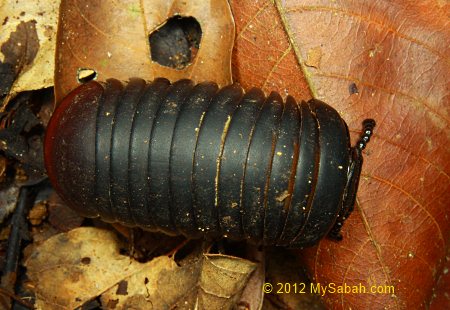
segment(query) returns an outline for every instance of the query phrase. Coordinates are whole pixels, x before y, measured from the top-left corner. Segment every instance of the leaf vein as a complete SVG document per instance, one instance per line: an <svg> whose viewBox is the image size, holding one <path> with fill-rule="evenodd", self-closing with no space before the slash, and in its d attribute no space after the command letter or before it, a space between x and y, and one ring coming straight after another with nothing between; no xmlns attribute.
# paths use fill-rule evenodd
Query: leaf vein
<svg viewBox="0 0 450 310"><path fill-rule="evenodd" d="M427 49L434 54L446 60L446 64L450 64L450 59L436 49L432 47L432 46L400 32L392 27L387 26L379 21L375 20L358 13L343 9L324 6L296 6L291 8L283 10L286 13L301 13L305 11L318 12L325 12L340 13L349 16L354 17L365 22L375 24L387 30L387 32L392 32L396 36L402 38Z"/></svg>

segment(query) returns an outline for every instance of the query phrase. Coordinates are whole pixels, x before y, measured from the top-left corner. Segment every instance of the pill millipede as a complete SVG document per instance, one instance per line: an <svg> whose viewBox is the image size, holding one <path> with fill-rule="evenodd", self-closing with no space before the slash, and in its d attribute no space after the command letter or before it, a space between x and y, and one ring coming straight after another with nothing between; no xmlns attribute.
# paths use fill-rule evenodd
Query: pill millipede
<svg viewBox="0 0 450 310"><path fill-rule="evenodd" d="M244 92L237 83L220 88L213 82L195 83L186 79L171 83L162 77L149 82L133 77L127 84L114 79L103 82L92 81L81 85L64 98L55 110L47 128L45 143L45 164L50 179L55 189L70 206L86 217L98 217L107 222L118 222L129 226L194 238L223 236L237 240L246 239L256 244L298 248L314 245L326 235L336 240L342 239L340 231L343 224L353 210L363 160L362 151L371 137L375 123L371 118L363 122L363 133L355 146L351 147L348 127L335 109L316 99L298 102L289 95L285 101L274 91L267 96L257 87Z"/></svg>

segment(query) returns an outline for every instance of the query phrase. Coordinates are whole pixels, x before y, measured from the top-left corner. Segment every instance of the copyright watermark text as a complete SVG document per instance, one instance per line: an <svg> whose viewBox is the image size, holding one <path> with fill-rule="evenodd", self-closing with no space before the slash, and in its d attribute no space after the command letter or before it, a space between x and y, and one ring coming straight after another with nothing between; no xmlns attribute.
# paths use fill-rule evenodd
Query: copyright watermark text
<svg viewBox="0 0 450 310"><path fill-rule="evenodd" d="M309 293L323 296L327 294L388 294L395 295L395 288L391 285L365 285L361 283L356 285L349 285L345 283L341 284L337 284L332 282L325 285L318 283L278 283L274 284L268 282L264 283L262 288L264 293L287 294L302 294Z"/></svg>

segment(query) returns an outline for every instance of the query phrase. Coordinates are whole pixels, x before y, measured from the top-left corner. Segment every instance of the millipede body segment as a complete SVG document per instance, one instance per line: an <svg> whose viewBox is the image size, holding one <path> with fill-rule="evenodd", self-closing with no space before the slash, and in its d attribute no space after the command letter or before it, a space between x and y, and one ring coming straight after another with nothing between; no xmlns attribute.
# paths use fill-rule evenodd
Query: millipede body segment
<svg viewBox="0 0 450 310"><path fill-rule="evenodd" d="M173 83L161 78L149 83L136 78L125 84L113 79L103 83L92 81L80 86L69 94L57 107L48 126L45 143L45 162L49 177L56 190L70 206L86 217L99 217L108 222L115 222L170 234L182 234L190 238L226 236L233 239L249 239L256 244L302 247L313 245L327 234L336 239L340 238L340 228L353 209L362 162L362 151L371 136L374 125L373 121L366 121L364 134L357 147L351 147L347 125L335 110L323 102L316 100L297 102L291 96L284 101L275 91L266 97L261 90L254 88L244 93L241 87L235 84L219 89L215 83L207 82L195 85L191 80L181 80Z"/></svg>

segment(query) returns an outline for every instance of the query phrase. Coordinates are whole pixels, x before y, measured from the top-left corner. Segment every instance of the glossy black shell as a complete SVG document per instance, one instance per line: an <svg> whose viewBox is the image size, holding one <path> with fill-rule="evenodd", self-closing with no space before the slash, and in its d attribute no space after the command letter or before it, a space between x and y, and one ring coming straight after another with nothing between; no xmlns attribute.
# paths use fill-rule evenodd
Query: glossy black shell
<svg viewBox="0 0 450 310"><path fill-rule="evenodd" d="M245 92L236 84L219 89L216 84L209 82L194 85L190 80L181 80L171 84L165 79L157 79L150 83L132 78L126 85L112 79L104 83L92 82L82 85L69 94L56 109L48 126L45 144L45 158L48 174L56 190L69 205L87 217L99 217L108 222L117 222L150 230L159 230L171 234L182 234L190 238L226 236L235 239L249 239L257 244L302 247L315 244L330 231L342 211L352 153L347 125L335 110L323 102L316 100L298 103L290 96L284 101L275 91L266 97L262 91L255 88Z"/></svg>

